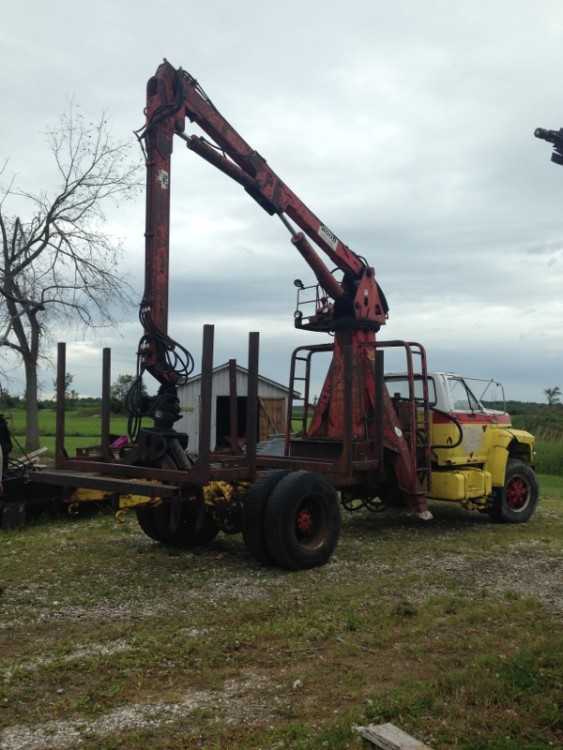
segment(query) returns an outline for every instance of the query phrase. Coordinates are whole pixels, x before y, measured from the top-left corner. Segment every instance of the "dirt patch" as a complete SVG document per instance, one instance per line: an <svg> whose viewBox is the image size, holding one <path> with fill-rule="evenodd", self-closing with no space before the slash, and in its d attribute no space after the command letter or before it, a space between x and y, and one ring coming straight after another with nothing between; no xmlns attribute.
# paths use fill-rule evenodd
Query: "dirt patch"
<svg viewBox="0 0 563 750"><path fill-rule="evenodd" d="M426 571L435 570L437 574L455 579L455 584L465 591L472 590L494 594L510 592L539 600L553 611L563 614L563 558L559 556L550 556L538 550L539 545L525 544L515 545L501 555L481 556L473 557L469 554L450 555L442 556L438 559L429 557L419 561Z"/></svg>
<svg viewBox="0 0 563 750"><path fill-rule="evenodd" d="M8 585L0 602L0 631L10 631L18 627L65 621L108 621L141 620L166 614L171 607L184 611L189 610L191 605L197 608L204 602L211 606L218 606L229 600L236 602L258 601L273 596L271 591L283 583L283 579L270 578L271 571L261 572L254 575L245 571L231 569L226 567L214 570L214 576L199 586L191 587L190 573L176 572L170 574L167 582L173 581L175 585L167 589L166 597L158 596L148 600L145 590L139 586L133 587L132 576L124 575L117 581L111 597L102 596L96 601L93 594L91 603L66 603L66 597L75 595L75 590L60 591L60 585L28 583L22 586Z"/></svg>
<svg viewBox="0 0 563 750"><path fill-rule="evenodd" d="M207 709L214 713L216 719L230 725L259 725L271 719L272 689L276 687L267 676L245 673L242 680L227 680L221 691L211 690L189 691L176 702L163 702L131 704L117 708L110 712L91 721L79 718L62 721L49 721L35 726L19 725L7 728L0 735L0 750L59 750L80 745L85 739L101 738L123 732L147 729L189 720L191 714L196 710Z"/></svg>

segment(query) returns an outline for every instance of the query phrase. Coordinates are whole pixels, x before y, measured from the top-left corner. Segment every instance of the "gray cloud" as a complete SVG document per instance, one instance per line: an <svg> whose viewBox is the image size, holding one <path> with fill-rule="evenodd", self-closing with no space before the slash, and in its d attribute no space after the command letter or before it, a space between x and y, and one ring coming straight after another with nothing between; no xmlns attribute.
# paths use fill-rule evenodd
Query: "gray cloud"
<svg viewBox="0 0 563 750"><path fill-rule="evenodd" d="M369 259L390 299L392 313L384 336L415 338L427 344L432 367L502 377L511 396L540 399L543 386L562 382L563 170L549 164L549 147L532 139L534 126L563 126L563 106L558 75L563 34L563 10L558 2L493 1L482 7L471 2L386 3L352 0L345 7L318 2L273 4L216 2L162 8L149 2L97 3L96 8L63 0L51 6L35 1L6 9L0 34L3 75L0 85L5 111L1 155L8 156L21 184L51 186L55 175L44 148L43 133L73 97L93 116L106 109L117 138L128 138L142 122L145 83L164 55L197 75L217 106L302 198L346 242ZM293 277L310 277L279 222L263 213L248 196L177 143L173 171L170 332L199 354L201 323L217 321L217 362L233 354L244 361L248 329L262 330L262 363L266 375L286 380L290 348L308 337L292 330ZM139 327L132 309L118 331L81 332L61 330L55 335L75 340L68 363L80 391L96 392L99 379L94 365L101 345L113 345L115 371L132 371ZM143 197L133 204L108 212L109 227L125 241L124 273L141 293L143 257ZM49 391L52 375L46 370L43 379Z"/></svg>

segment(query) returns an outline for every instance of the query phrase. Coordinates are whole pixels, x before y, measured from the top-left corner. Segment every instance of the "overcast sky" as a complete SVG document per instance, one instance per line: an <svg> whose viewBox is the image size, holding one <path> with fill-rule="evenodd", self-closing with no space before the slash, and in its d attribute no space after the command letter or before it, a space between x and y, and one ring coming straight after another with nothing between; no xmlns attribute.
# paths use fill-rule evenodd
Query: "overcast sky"
<svg viewBox="0 0 563 750"><path fill-rule="evenodd" d="M55 189L55 173L44 135L73 97L93 118L106 110L116 140L132 139L132 130L142 125L146 82L164 57L196 76L220 110L287 183L338 236L372 263L390 304L390 317L382 337L416 339L427 347L431 368L502 379L509 397L542 401L544 387L563 383L563 168L549 163L550 145L532 138L534 127L563 127L563 86L560 73L563 44L563 6L559 0L470 2L354 0L338 3L286 0L279 4L254 1L163 3L127 0L91 3L64 0L51 3L21 0L4 8L0 32L2 124L0 158L6 157L20 187ZM312 277L279 221L267 215L239 187L176 142L172 176L171 291L170 333L199 357L203 322L216 323L216 365L233 355L245 364L248 330L261 330L261 369L266 376L287 383L289 352L301 342L321 343L323 336L293 330L294 279ZM102 346L112 346L114 373L133 372L139 327L135 309L129 309L117 329L94 332L66 329L57 336L69 342L68 367L81 394L99 393ZM142 193L129 205L107 210L111 228L124 242L123 273L142 295L144 202ZM44 392L52 392L52 371L42 369ZM22 391L23 378L13 369L11 390Z"/></svg>

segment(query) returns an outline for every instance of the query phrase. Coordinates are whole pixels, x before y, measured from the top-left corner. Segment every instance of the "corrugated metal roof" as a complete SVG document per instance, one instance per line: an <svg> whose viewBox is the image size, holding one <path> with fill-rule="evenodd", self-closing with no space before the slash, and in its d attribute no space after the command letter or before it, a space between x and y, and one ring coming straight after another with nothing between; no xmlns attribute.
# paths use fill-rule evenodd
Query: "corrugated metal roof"
<svg viewBox="0 0 563 750"><path fill-rule="evenodd" d="M269 384L289 394L289 387L275 381L259 374L259 380ZM214 368L213 367L213 374L229 368L229 364L228 360L227 362ZM201 379L201 373L189 378L188 382L184 385L188 385L196 381ZM248 370L241 365L237 364L236 370L244 374L248 374Z"/></svg>

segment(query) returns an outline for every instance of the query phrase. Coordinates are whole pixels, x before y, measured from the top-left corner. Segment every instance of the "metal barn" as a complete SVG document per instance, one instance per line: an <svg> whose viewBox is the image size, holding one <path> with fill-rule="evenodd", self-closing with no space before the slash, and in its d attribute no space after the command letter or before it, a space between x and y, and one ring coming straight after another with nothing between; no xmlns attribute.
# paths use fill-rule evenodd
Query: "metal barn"
<svg viewBox="0 0 563 750"><path fill-rule="evenodd" d="M286 428L289 388L259 374L258 381L258 440L264 440L276 434L284 433ZM229 372L229 361L213 369L212 386L211 437L210 449L214 450L228 447L229 427L229 395L230 391ZM176 426L177 430L189 434L189 451L196 451L199 443L199 410L201 387L201 375L196 375L180 388L178 392L182 417ZM248 372L246 368L236 365L236 377L238 436L239 440L244 441L246 430L248 379Z"/></svg>

